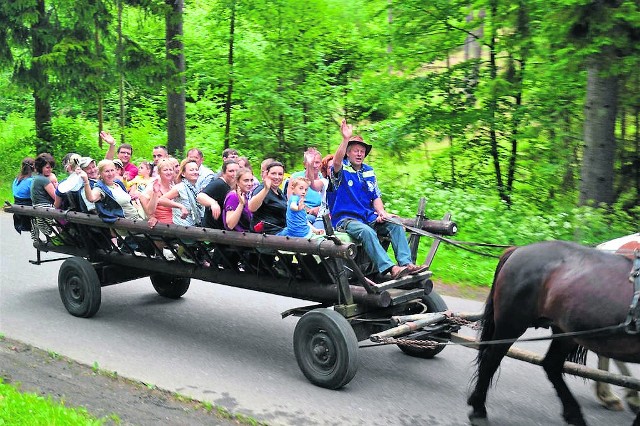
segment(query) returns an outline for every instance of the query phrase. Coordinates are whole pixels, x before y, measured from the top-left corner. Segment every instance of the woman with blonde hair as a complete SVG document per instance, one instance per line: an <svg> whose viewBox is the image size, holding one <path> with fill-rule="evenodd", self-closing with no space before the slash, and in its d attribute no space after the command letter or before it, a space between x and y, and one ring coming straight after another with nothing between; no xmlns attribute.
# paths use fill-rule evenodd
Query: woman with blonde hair
<svg viewBox="0 0 640 426"><path fill-rule="evenodd" d="M196 202L197 192L195 186L199 175L198 164L193 160L185 159L180 163L179 174L181 181L175 185L159 199L158 204L164 206L172 208L172 213L173 223L177 225L188 226L201 225L204 207Z"/></svg>
<svg viewBox="0 0 640 426"><path fill-rule="evenodd" d="M79 167L75 171L80 175L83 181L85 195L88 201L94 203L99 216L106 222L110 223L114 222L119 218L124 218L134 220L140 220L142 219L134 205L132 203L132 199L120 177L113 160L103 159L97 165L100 178L92 190L87 173Z"/></svg>
<svg viewBox="0 0 640 426"><path fill-rule="evenodd" d="M250 168L240 168L236 174L236 189L229 191L225 198L222 211L223 221L225 229L243 232L249 231L252 213L248 206L249 196L253 187L253 181L254 177Z"/></svg>
<svg viewBox="0 0 640 426"><path fill-rule="evenodd" d="M156 165L157 172L157 176L154 181L146 186L145 190L140 198L148 219L149 225L152 227L159 223L169 224L173 223L172 207L163 206L158 204L158 200L166 193L170 191L174 184L175 175L173 162L168 158L161 158Z"/></svg>

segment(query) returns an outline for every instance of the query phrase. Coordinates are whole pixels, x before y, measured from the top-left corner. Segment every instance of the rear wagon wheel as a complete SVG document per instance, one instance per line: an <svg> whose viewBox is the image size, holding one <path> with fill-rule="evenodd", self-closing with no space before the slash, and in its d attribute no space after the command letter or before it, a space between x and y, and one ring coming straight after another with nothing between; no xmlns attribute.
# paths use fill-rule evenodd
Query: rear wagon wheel
<svg viewBox="0 0 640 426"><path fill-rule="evenodd" d="M98 276L92 264L87 260L81 257L73 257L65 260L60 267L58 275L58 286L61 299L68 312L74 316L88 318L93 316L99 309L101 302L101 284Z"/></svg>
<svg viewBox="0 0 640 426"><path fill-rule="evenodd" d="M178 299L186 293L190 285L190 278L186 277L177 277L169 275L155 274L150 276L151 281L154 288L159 295L165 297L172 299Z"/></svg>

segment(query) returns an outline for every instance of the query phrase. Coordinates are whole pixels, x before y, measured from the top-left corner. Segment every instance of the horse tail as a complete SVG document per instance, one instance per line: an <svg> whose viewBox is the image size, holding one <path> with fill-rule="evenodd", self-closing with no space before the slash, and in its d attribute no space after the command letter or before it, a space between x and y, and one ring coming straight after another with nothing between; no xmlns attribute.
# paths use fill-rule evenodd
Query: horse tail
<svg viewBox="0 0 640 426"><path fill-rule="evenodd" d="M481 327L480 342L492 340L495 329L494 308L494 294L496 286L497 277L506 262L515 251L517 247L513 246L506 249L500 258L496 267L492 284L491 289L486 301L483 315L481 321ZM488 347L488 345L481 345L480 344L476 361L479 364Z"/></svg>
<svg viewBox="0 0 640 426"><path fill-rule="evenodd" d="M583 365L586 365L588 351L583 345L578 345L567 355L566 360L567 361Z"/></svg>

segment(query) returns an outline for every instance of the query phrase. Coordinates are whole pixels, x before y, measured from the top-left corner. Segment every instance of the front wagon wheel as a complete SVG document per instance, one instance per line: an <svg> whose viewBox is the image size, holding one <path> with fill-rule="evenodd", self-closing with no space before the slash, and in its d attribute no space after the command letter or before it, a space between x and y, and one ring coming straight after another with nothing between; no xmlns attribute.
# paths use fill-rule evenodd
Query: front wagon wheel
<svg viewBox="0 0 640 426"><path fill-rule="evenodd" d="M68 312L74 316L88 318L96 314L99 309L101 302L101 284L98 276L92 264L87 260L81 257L72 257L65 260L60 267L58 275L58 286L61 299Z"/></svg>
<svg viewBox="0 0 640 426"><path fill-rule="evenodd" d="M434 348L409 346L407 345L397 345L401 350L408 355L419 358L430 359L434 357L442 351L446 346L440 345ZM437 292L431 291L430 293L422 297L422 302L426 305L428 313L436 313L443 312L448 310L447 304ZM441 341L449 341L451 336L447 333L443 333L434 336Z"/></svg>
<svg viewBox="0 0 640 426"><path fill-rule="evenodd" d="M358 343L355 333L347 320L342 315L332 310L323 308L313 310L303 315L297 323L294 333L294 351L298 365L307 379L318 386L330 389L338 389L350 382L355 375L358 367Z"/></svg>

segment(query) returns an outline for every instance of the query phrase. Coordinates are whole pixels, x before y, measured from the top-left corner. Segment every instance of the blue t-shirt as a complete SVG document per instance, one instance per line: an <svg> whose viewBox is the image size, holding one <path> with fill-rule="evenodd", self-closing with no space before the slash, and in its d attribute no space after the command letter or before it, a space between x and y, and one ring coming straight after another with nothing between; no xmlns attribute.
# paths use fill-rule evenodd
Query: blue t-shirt
<svg viewBox="0 0 640 426"><path fill-rule="evenodd" d="M381 197L381 192L378 186L376 177L373 168L366 164L362 164L362 167L356 171L351 165L347 158L344 158L341 171L336 175L332 165L331 168L330 177L335 193L335 199L331 208L331 217L333 226L337 226L341 220L349 218L357 220L368 224L374 222L377 217L373 204L374 200Z"/></svg>
<svg viewBox="0 0 640 426"><path fill-rule="evenodd" d="M13 196L17 198L30 199L31 188L31 184L34 177L29 177L18 181L17 177L13 182L12 187Z"/></svg>
<svg viewBox="0 0 640 426"><path fill-rule="evenodd" d="M310 231L310 226L307 220L307 216L304 208L296 211L291 208L292 204L298 205L300 198L298 195L292 195L287 203L286 222L286 227L284 231L279 234L294 237L304 237L308 235Z"/></svg>

